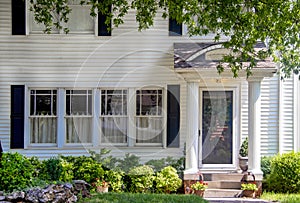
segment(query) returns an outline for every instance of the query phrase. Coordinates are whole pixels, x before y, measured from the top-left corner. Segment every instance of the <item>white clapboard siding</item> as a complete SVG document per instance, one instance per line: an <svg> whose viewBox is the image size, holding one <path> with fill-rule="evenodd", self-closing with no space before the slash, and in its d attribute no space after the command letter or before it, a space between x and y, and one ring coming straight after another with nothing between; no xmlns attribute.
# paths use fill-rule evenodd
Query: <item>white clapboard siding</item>
<svg viewBox="0 0 300 203"><path fill-rule="evenodd" d="M278 153L278 134L279 122L278 124L279 116L279 85L278 76L275 76L271 78L264 78L261 83L261 135L260 133L261 139L261 156L271 156ZM248 86L247 82L244 82L241 89L241 121L242 125L241 128L242 138L244 139L248 134Z"/></svg>
<svg viewBox="0 0 300 203"><path fill-rule="evenodd" d="M12 36L10 32L2 32L11 22L10 18L7 23L0 24L0 97L0 138L5 151L9 151L10 139L10 86L14 84L24 84L28 87L42 88L47 87L87 88L106 87L128 87L139 88L147 86L160 86L166 88L168 84L180 84L181 88L181 115L180 148L126 147L111 148L113 154L117 157L123 157L125 153L132 153L142 157L144 161L155 158L170 156L178 158L183 156L186 126L186 82L180 75L174 72L173 44L175 41L182 42L192 42L180 37L168 37L168 21L157 16L154 28L141 32L137 31L134 13L130 12L126 19L126 23L113 30L111 37L87 35L45 35ZM69 155L88 155L88 147L82 148L67 147L62 149L52 148L17 150L28 156L36 156L44 158L60 154ZM10 0L1 1L0 19L4 19L8 15L10 16Z"/></svg>
<svg viewBox="0 0 300 203"><path fill-rule="evenodd" d="M122 147L124 148L116 148L108 147L105 149L111 150L111 152L107 155L112 155L116 158L124 158L126 153L127 154L135 155L139 157L140 157L140 161L143 163L153 159L158 159L165 158L168 156L178 159L184 156L182 152L178 154L178 149L174 148L163 149L163 148L140 147L128 148ZM81 148L66 148L64 149L46 149L24 150L11 150L14 152L18 152L23 154L24 155L29 157L34 156L38 157L41 159L46 159L50 157L59 156L57 155L70 156L89 156L90 154L90 150L94 151L98 153L100 152L100 148L85 148L87 149Z"/></svg>
<svg viewBox="0 0 300 203"><path fill-rule="evenodd" d="M0 35L9 35L11 32L11 0L1 0L0 3Z"/></svg>
<svg viewBox="0 0 300 203"><path fill-rule="evenodd" d="M241 86L241 139L244 140L248 135L248 85L247 81L244 81Z"/></svg>
<svg viewBox="0 0 300 203"><path fill-rule="evenodd" d="M180 93L181 111L180 148L156 148L150 147L138 148L112 148L112 152L116 157L121 157L126 153L133 153L143 157L143 160L168 156L182 157L186 132L186 104L187 100L186 81L178 74L174 72L173 44L181 42L202 42L213 41L208 37L190 39L186 37L168 37L168 20L161 19L159 11L152 28L141 32L137 31L137 25L134 11L130 11L125 18L125 23L112 31L112 36L76 35L49 35L43 34L39 35L11 36L11 0L0 0L0 137L4 150L9 150L10 138L10 85L15 84L24 84L28 87L42 88L47 87L87 88L106 87L113 87L138 88L148 86L160 86L165 87L169 84L181 84L181 89ZM288 151L293 149L293 82L288 80L282 84L282 91L279 95L279 84L278 75L271 78L267 78L262 81L261 97L262 101L261 139L262 155L272 155L280 151ZM22 150L23 154L45 158L59 154L74 155L88 154L87 149L73 148L49 149L30 149ZM241 138L248 136L248 86L246 81L241 86Z"/></svg>
<svg viewBox="0 0 300 203"><path fill-rule="evenodd" d="M279 147L280 153L288 152L289 151L294 150L294 124L293 120L294 114L294 102L293 104L294 98L294 82L292 78L288 79L287 79L280 81L281 85L280 106L280 122L279 139L280 137Z"/></svg>
<svg viewBox="0 0 300 203"><path fill-rule="evenodd" d="M273 155L278 153L278 143L279 141L278 136L279 122L278 124L279 116L279 80L277 75L271 78L265 78L261 83L261 154L267 156Z"/></svg>

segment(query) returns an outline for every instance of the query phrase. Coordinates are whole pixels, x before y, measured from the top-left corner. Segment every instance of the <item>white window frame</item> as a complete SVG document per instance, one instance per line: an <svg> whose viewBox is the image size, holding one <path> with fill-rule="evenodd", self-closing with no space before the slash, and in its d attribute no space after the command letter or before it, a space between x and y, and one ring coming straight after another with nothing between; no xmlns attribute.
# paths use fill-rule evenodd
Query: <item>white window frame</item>
<svg viewBox="0 0 300 203"><path fill-rule="evenodd" d="M65 107L64 117L65 127L65 133L64 131L65 139L65 145L68 146L76 146L74 147L81 146L88 146L93 144L94 138L93 140L94 135L93 131L94 127L93 121L94 117L94 104L94 95L93 97L94 93L93 90L88 88L84 89L73 89L69 88L71 89L65 89L65 103L64 101ZM67 121L65 121L69 118L90 118L91 120L91 142L67 142L67 129L66 124L67 126ZM86 95L87 103L86 110L87 114L83 115L72 115L72 106L70 106L70 114L67 114L67 99L66 99L68 95L72 96L73 95L77 96ZM67 91L86 91L86 94L77 93L73 94L67 94ZM89 114L89 101L88 99L90 95L91 97L91 114ZM73 97L70 97L70 101L71 99Z"/></svg>
<svg viewBox="0 0 300 203"><path fill-rule="evenodd" d="M45 34L43 31L44 26L42 24L41 26L41 30L37 31L33 31L33 26L32 28L34 21L33 12L29 10L30 6L30 0L25 0L26 2L26 6L25 4L26 10L26 35ZM92 30L93 30L92 32L86 31L73 31L70 29L69 35L74 35L78 34L85 35L92 35L97 36L98 34L98 19L97 17L93 17L93 25L94 23ZM62 35L60 34L65 34L62 28L59 30L52 30L52 33L50 34ZM89 9L86 9L90 12L89 8L87 7L92 7L89 5L72 5L71 3L70 8L79 6L86 7ZM65 24L62 21L61 25L64 27ZM79 2L81 1L79 0L78 0Z"/></svg>
<svg viewBox="0 0 300 203"><path fill-rule="evenodd" d="M59 97L57 88L37 88L31 87L33 88L27 88L26 86L25 96L26 94L25 101L25 106L27 107L25 111L25 117L28 118L24 120L25 123L24 128L25 126L24 131L25 131L27 136L26 135L24 141L25 143L25 148L30 147L55 147L57 146L58 138L58 129L57 124L59 120L58 119L58 103L59 103L58 99ZM35 118L38 117L47 117L56 118L56 142L54 143L32 143L31 140L31 118ZM45 90L56 91L56 115L45 115L41 116L35 115L31 115L31 111L30 113L31 107L31 91L38 91L41 90ZM53 91L52 94L53 96Z"/></svg>
<svg viewBox="0 0 300 203"><path fill-rule="evenodd" d="M134 124L135 130L134 128L135 134L135 138L134 136L135 142L135 146L148 146L159 147L163 147L165 146L166 132L166 108L165 101L166 101L165 97L166 93L165 90L166 88L158 86L147 86L147 87L135 89L134 97L135 99L135 103L133 108L135 109L134 112ZM137 91L142 91L145 90L154 90L161 91L161 100L162 98L161 105L161 115L156 115L150 116L156 118L161 118L162 122L163 122L161 132L161 142L159 143L138 143L137 140L137 127L138 129L137 123L137 119L140 118L145 117L149 117L149 115L137 115L136 109L137 95ZM140 110L141 112L141 108L140 106Z"/></svg>
<svg viewBox="0 0 300 203"><path fill-rule="evenodd" d="M130 105L128 101L129 90L126 88L117 88L119 89L111 88L100 88L99 91L100 91L99 100L99 113L100 133L99 138L100 136L100 142L102 146L112 145L123 146L128 146L129 139L128 135L129 127L129 121L128 106ZM102 119L104 118L127 118L127 123L126 128L127 126L126 135L126 142L119 142L121 143L115 142L116 143L108 142L103 142L104 136L104 135L101 129L102 129ZM107 102L107 96L112 94L107 94L107 91L121 91L122 98L122 102L124 94L126 97L126 106L124 107L123 103L122 104L122 112L124 112L124 108L125 108L126 108L126 114L124 115L118 115L112 114L110 115L106 114L102 114L103 109L102 108L102 96L104 96L105 96L105 102ZM105 91L104 95L102 93L102 91ZM126 94L123 93L126 91Z"/></svg>
<svg viewBox="0 0 300 203"><path fill-rule="evenodd" d="M25 149L42 148L48 148L67 149L71 147L81 148L85 146L90 147L103 147L118 146L131 148L140 147L166 147L166 124L167 120L166 115L166 105L167 95L165 86L147 86L146 88L126 87L121 87L117 90L127 90L127 96L127 139L127 143L101 143L101 128L100 124L101 112L101 90L107 90L116 89L107 87L103 88L83 88L51 87L29 86L25 85L25 114L24 125L25 136L24 134ZM55 144L41 143L43 144L31 144L30 141L30 93L31 90L56 90L56 97L57 136ZM161 143L137 143L136 136L137 131L136 120L136 90L146 90L144 89L155 90L162 90L162 113L161 117L163 122L162 132L162 139ZM92 119L91 138L91 143L67 143L66 136L66 118L71 116L66 114L66 90L80 90L91 91L91 115L84 115Z"/></svg>

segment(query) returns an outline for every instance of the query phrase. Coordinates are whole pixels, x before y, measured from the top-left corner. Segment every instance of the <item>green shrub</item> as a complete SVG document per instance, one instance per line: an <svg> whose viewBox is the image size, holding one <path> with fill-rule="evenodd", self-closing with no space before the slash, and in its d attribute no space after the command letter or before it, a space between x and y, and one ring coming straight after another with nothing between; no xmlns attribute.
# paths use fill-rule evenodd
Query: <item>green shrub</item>
<svg viewBox="0 0 300 203"><path fill-rule="evenodd" d="M63 168L59 158L55 157L53 157L42 161L42 168L40 171L39 177L43 180L52 181L59 181L61 174L63 170Z"/></svg>
<svg viewBox="0 0 300 203"><path fill-rule="evenodd" d="M28 158L28 159L35 170L34 171L33 176L38 179L40 172L42 169L43 165L41 161L36 157L32 157Z"/></svg>
<svg viewBox="0 0 300 203"><path fill-rule="evenodd" d="M270 191L272 190L272 186L270 186L268 181L267 180L267 179L271 172L271 162L273 157L269 156L265 156L261 158L261 169L263 173L263 190L266 191Z"/></svg>
<svg viewBox="0 0 300 203"><path fill-rule="evenodd" d="M22 155L18 153L4 153L3 152L2 157L0 164L0 190L10 192L16 189L16 190L20 190L25 188L29 185L31 185L35 171L35 170L29 159Z"/></svg>
<svg viewBox="0 0 300 203"><path fill-rule="evenodd" d="M109 171L105 171L104 178L105 181L109 182L109 190L115 192L122 192L123 190L124 183L123 182L124 172L119 171L107 170Z"/></svg>
<svg viewBox="0 0 300 203"><path fill-rule="evenodd" d="M269 156L263 156L261 159L261 169L263 173L265 179L271 172L271 161L273 157Z"/></svg>
<svg viewBox="0 0 300 203"><path fill-rule="evenodd" d="M131 184L130 191L132 192L136 192L141 193L150 192L152 187L153 187L154 173L153 169L149 166L148 165L144 165L142 166L138 166L133 168L129 171L129 175L131 179Z"/></svg>
<svg viewBox="0 0 300 203"><path fill-rule="evenodd" d="M71 182L74 178L74 174L73 169L74 171L74 167L73 163L71 163L63 159L60 159L60 161L62 168L61 174L59 178L60 181L67 182Z"/></svg>
<svg viewBox="0 0 300 203"><path fill-rule="evenodd" d="M96 162L92 157L84 156L60 156L61 159L72 165L73 173L73 179L77 180L81 179L84 180L84 173L86 173L88 172L83 170L85 169L81 168L88 163L96 163Z"/></svg>
<svg viewBox="0 0 300 203"><path fill-rule="evenodd" d="M88 183L92 184L97 178L101 180L104 179L104 169L103 169L101 164L93 160L94 161L89 161L83 162L79 168L78 167L77 175L77 179L85 180Z"/></svg>
<svg viewBox="0 0 300 203"><path fill-rule="evenodd" d="M167 166L160 171L162 172L158 172L155 179L156 185L156 191L161 193L168 193L176 190L181 187L182 181L178 176L176 169L171 166Z"/></svg>
<svg viewBox="0 0 300 203"><path fill-rule="evenodd" d="M241 147L239 151L240 156L243 157L247 157L248 155L248 137L246 137L244 141L242 143Z"/></svg>
<svg viewBox="0 0 300 203"><path fill-rule="evenodd" d="M271 163L271 172L269 176L267 178L267 182L274 192L292 193L296 193L300 192L300 153L289 152L291 153L289 153L284 154L275 156L272 160Z"/></svg>

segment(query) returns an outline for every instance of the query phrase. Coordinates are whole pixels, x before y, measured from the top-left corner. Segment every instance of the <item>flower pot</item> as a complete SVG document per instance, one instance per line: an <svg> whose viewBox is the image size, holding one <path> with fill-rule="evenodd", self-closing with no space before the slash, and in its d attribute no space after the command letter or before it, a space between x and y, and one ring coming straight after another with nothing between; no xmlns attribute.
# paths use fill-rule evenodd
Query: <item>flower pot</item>
<svg viewBox="0 0 300 203"><path fill-rule="evenodd" d="M241 168L242 172L243 173L247 171L248 171L248 157L239 157L239 167Z"/></svg>
<svg viewBox="0 0 300 203"><path fill-rule="evenodd" d="M196 194L198 196L203 197L204 195L205 190L194 190L194 194Z"/></svg>
<svg viewBox="0 0 300 203"><path fill-rule="evenodd" d="M243 190L242 195L244 197L248 197L255 198L255 190Z"/></svg>
<svg viewBox="0 0 300 203"><path fill-rule="evenodd" d="M107 193L108 191L108 186L97 186L97 192L100 193Z"/></svg>

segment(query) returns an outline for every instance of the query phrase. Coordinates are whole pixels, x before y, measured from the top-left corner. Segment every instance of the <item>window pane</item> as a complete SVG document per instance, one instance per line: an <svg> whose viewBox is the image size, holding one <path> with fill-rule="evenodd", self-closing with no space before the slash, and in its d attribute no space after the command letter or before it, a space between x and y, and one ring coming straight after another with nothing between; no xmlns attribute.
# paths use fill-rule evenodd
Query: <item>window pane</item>
<svg viewBox="0 0 300 203"><path fill-rule="evenodd" d="M137 129L136 128L137 139L137 143L157 143L162 144L163 126L162 107L162 90L153 89L151 90L138 90L136 93L136 115L137 115L136 119L136 123Z"/></svg>
<svg viewBox="0 0 300 203"><path fill-rule="evenodd" d="M88 117L70 117L66 118L66 142L69 143L91 143L92 141L92 118Z"/></svg>
<svg viewBox="0 0 300 203"><path fill-rule="evenodd" d="M35 110L35 97L36 96L32 95L30 97L30 115L34 115L35 113L34 114Z"/></svg>
<svg viewBox="0 0 300 203"><path fill-rule="evenodd" d="M56 115L56 91L50 90L31 90L30 103L30 115Z"/></svg>
<svg viewBox="0 0 300 203"><path fill-rule="evenodd" d="M141 91L137 91L137 95L136 100L137 98L136 105L136 115L161 115L162 111L161 112L162 104L162 90L143 90L140 92Z"/></svg>
<svg viewBox="0 0 300 203"><path fill-rule="evenodd" d="M57 94L56 96L57 90L30 90L30 113L31 117L30 118L30 143L56 143L57 135L57 118L52 116L56 116L56 102Z"/></svg>
<svg viewBox="0 0 300 203"><path fill-rule="evenodd" d="M33 117L35 118L30 118L30 129L31 135L30 139L31 143L56 143L57 134L57 130L56 128L57 124L57 120L56 117Z"/></svg>
<svg viewBox="0 0 300 203"><path fill-rule="evenodd" d="M95 25L94 19L90 14L90 10L91 6L89 5L80 5L80 0L69 0L68 2L69 6L72 11L69 15L69 20L66 26L67 27L69 28L70 32L71 33L92 34L94 33L94 28L95 30L94 23ZM43 24L39 24L34 21L34 16L33 12L30 12L30 33L35 34L42 34L45 29L45 27ZM58 34L64 32L59 30L54 26L52 26L51 34ZM65 22L61 22L62 26ZM57 16L57 13L52 15Z"/></svg>
<svg viewBox="0 0 300 203"><path fill-rule="evenodd" d="M138 115L140 115L140 110L141 112L140 106L141 104L139 91L137 91L136 102L136 115L140 116Z"/></svg>
<svg viewBox="0 0 300 203"><path fill-rule="evenodd" d="M68 27L70 31L70 33L90 33L90 34L94 33L94 21L92 17L90 15L90 7L88 6L74 5L76 6L71 6L69 7L73 10L72 11L69 16L70 18L68 23Z"/></svg>
<svg viewBox="0 0 300 203"><path fill-rule="evenodd" d="M100 117L102 135L101 142L106 143L127 143L127 128L128 124L127 117L127 90L102 90L101 93L101 119Z"/></svg>
<svg viewBox="0 0 300 203"><path fill-rule="evenodd" d="M101 128L103 135L102 143L126 143L127 141L127 117L102 117L101 120Z"/></svg>
<svg viewBox="0 0 300 203"><path fill-rule="evenodd" d="M30 28L30 33L33 34L40 34L44 33L45 27L43 24L38 23L34 20L34 16L33 12L30 12L30 23L31 21ZM59 30L54 26L53 25L51 32L53 34L58 34L59 32Z"/></svg>
<svg viewBox="0 0 300 203"><path fill-rule="evenodd" d="M86 96L81 96L75 95L70 98L72 98L71 103L71 114L74 115L86 115L87 108L86 110L87 105L87 101Z"/></svg>
<svg viewBox="0 0 300 203"><path fill-rule="evenodd" d="M106 92L102 92L101 101L101 115L127 115L127 97L126 93L128 92L124 92L121 90L107 90Z"/></svg>
<svg viewBox="0 0 300 203"><path fill-rule="evenodd" d="M92 93L89 89L89 91L85 90L67 90L66 93L66 115L74 115L78 116L83 115L92 115Z"/></svg>
<svg viewBox="0 0 300 203"><path fill-rule="evenodd" d="M137 143L162 143L163 123L163 118L161 117L139 117L138 116L136 125L137 127L137 132L136 130L137 136Z"/></svg>

